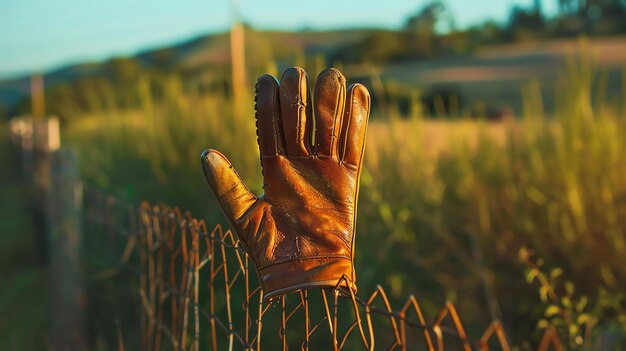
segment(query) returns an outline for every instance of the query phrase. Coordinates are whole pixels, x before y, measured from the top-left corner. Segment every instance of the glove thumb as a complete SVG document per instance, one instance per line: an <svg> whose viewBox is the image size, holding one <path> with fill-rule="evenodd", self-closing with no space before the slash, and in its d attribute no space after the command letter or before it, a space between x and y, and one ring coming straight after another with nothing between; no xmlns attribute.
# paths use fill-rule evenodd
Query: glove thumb
<svg viewBox="0 0 626 351"><path fill-rule="evenodd" d="M253 204L257 201L257 198L250 192L226 157L217 150L210 149L203 152L201 157L204 174L212 190L227 218L233 227Z"/></svg>

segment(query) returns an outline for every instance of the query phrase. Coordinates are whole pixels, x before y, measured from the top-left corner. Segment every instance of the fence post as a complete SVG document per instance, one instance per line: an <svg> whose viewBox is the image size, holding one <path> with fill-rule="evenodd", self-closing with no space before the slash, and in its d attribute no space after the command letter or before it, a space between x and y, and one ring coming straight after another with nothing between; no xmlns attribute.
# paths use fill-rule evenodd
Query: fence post
<svg viewBox="0 0 626 351"><path fill-rule="evenodd" d="M63 350L67 349L78 350L86 349L84 323L84 311L85 299L82 289L80 253L81 239L81 228L80 213L82 205L82 185L79 179L76 154L72 150L61 148L52 153L51 164L51 185L47 203L48 225L48 235L50 254L50 275L51 283L50 287L53 345L55 350Z"/></svg>
<svg viewBox="0 0 626 351"><path fill-rule="evenodd" d="M85 304L80 276L81 267L80 260L81 227L80 214L82 203L82 188L79 180L76 156L74 152L60 147L60 139L59 122L57 118L40 119L29 117L18 117L11 121L11 133L19 152L24 181L28 185L33 217L39 241L43 251L41 256L48 263L50 316L51 320L50 340L52 350L86 350L86 342L83 317Z"/></svg>

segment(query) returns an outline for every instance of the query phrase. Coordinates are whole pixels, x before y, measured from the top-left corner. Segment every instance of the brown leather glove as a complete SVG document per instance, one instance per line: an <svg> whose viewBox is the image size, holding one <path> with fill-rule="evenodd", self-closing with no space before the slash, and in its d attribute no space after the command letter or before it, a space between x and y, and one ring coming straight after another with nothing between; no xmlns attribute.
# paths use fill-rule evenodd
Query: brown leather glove
<svg viewBox="0 0 626 351"><path fill-rule="evenodd" d="M205 175L227 218L256 266L261 285L267 299L301 289L336 287L345 274L349 280L348 287L356 291L353 262L355 229L359 183L370 104L368 89L358 83L346 89L345 79L337 69L326 69L318 76L312 105L306 73L300 68L290 68L284 72L281 82L269 75L260 76L256 85L256 112L257 130L264 180L264 195L257 197L248 190L226 157L216 150L205 150L201 156Z"/></svg>

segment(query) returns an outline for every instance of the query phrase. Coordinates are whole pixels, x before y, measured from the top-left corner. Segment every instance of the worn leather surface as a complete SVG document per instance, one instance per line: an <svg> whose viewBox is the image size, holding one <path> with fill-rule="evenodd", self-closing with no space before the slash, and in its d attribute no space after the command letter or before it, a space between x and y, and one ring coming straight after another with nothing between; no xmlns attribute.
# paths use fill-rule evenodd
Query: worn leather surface
<svg viewBox="0 0 626 351"><path fill-rule="evenodd" d="M228 220L255 264L265 296L269 299L289 292L316 287L336 287L344 275L350 280L345 286L356 291L353 262L358 190L371 99L366 88L358 83L346 89L345 77L335 69L327 69L319 74L312 98L309 89L307 75L301 68L290 68L284 72L280 83L270 75L261 76L256 83L256 124L264 181L264 194L258 197L249 191L225 156L215 150L205 150L202 155L203 171Z"/></svg>

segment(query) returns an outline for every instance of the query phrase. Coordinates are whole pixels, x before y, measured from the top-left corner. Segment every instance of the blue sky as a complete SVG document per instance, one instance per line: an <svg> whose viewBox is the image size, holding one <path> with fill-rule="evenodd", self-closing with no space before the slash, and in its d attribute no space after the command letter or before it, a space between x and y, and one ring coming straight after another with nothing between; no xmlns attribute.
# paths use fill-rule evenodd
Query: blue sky
<svg viewBox="0 0 626 351"><path fill-rule="evenodd" d="M44 71L70 63L101 60L113 56L132 54L143 49L168 45L200 34L226 30L232 18L231 0L0 0L0 78L35 71ZM267 28L291 30L304 28L317 29L365 27L399 28L410 14L415 13L427 0L323 0L301 1L269 0L239 0L240 17L257 28ZM447 0L446 3L461 27L489 19L502 21L506 19L510 6L517 4L527 6L532 4L532 0ZM545 0L543 6L549 12L554 11L556 0Z"/></svg>

